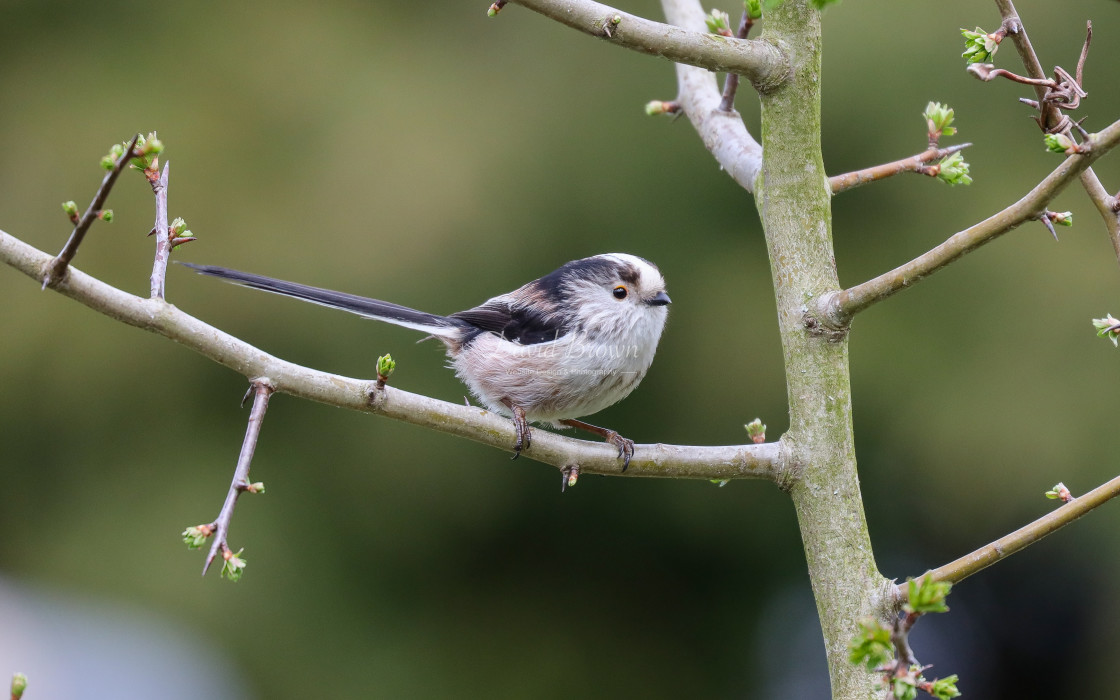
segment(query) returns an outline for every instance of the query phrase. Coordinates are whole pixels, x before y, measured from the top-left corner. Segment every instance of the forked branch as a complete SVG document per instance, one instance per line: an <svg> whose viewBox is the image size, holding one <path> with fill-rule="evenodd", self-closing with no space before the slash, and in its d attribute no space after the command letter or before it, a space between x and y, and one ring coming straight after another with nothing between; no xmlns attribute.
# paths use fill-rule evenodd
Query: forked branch
<svg viewBox="0 0 1120 700"><path fill-rule="evenodd" d="M910 286L959 258L1030 220L1034 220L1044 213L1048 204L1072 181L1077 178L1096 160L1113 148L1120 140L1120 121L1116 121L1098 134L1094 134L1083 144L1088 146L1084 151L1067 157L1064 162L1022 199L982 222L955 234L939 246L919 257L893 270L852 288L821 296L817 310L818 319L825 327L841 329L845 328L854 314Z"/></svg>

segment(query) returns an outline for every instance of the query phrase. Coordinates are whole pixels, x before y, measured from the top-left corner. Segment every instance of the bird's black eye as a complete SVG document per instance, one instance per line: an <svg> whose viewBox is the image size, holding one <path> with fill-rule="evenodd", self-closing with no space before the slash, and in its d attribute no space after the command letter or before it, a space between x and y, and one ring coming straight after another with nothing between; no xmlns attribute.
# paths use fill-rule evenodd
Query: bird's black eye
<svg viewBox="0 0 1120 700"><path fill-rule="evenodd" d="M627 287L619 285L613 289L613 296L617 299L621 300L626 298L628 294Z"/></svg>

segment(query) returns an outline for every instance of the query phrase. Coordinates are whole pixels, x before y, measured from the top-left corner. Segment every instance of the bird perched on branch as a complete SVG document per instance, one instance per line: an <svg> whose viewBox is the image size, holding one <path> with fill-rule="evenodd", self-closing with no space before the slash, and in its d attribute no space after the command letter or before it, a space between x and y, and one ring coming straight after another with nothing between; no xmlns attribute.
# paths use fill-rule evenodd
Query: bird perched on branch
<svg viewBox="0 0 1120 700"><path fill-rule="evenodd" d="M575 419L598 412L631 394L650 367L667 318L667 306L671 303L662 275L654 264L636 256L615 252L572 261L549 274L468 310L441 316L374 299L299 284L220 267L182 263L196 271L234 283L315 303L424 332L445 343L451 367L485 408L513 419L516 432L515 458L531 444L530 422L546 423L558 428L575 427L596 433L618 448L624 472L634 452L634 442L614 432Z"/></svg>

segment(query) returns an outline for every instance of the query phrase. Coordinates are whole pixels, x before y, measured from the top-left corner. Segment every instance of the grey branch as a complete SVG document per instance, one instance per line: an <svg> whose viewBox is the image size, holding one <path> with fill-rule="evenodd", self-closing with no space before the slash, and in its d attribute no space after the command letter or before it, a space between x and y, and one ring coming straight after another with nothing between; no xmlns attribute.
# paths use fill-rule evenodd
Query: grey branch
<svg viewBox="0 0 1120 700"><path fill-rule="evenodd" d="M164 166L162 173L158 181L152 187L155 200L155 207L156 215L153 230L156 240L156 247L150 284L151 297L156 298L165 298L165 288L166 274L171 248L167 209L169 166L169 160Z"/></svg>
<svg viewBox="0 0 1120 700"><path fill-rule="evenodd" d="M124 167L133 156L133 151L140 136L139 132L134 136L121 155L117 158L109 172L105 175L101 184L89 206L73 230L68 240L59 254L45 271L42 281L43 288L55 285L61 278L97 215L103 207L112 188Z"/></svg>
<svg viewBox="0 0 1120 700"><path fill-rule="evenodd" d="M56 285L56 291L114 319L167 337L250 379L267 377L276 391L338 407L374 413L508 450L515 440L512 421L479 408L450 403L388 387L376 391L376 380L359 380L311 369L279 359L199 320L159 298L146 299L131 295L72 268L70 274ZM785 465L784 445L780 442L727 446L638 445L626 476L720 479L753 478L770 480L786 488L797 478ZM622 466L613 445L573 439L536 428L531 448L522 452L526 457L561 468L578 466L581 474L620 474ZM0 260L40 281L52 257L0 230Z"/></svg>
<svg viewBox="0 0 1120 700"><path fill-rule="evenodd" d="M952 236L942 244L919 257L893 270L852 288L824 295L820 299L817 310L821 323L830 328L845 328L854 314L910 286L966 254L1042 214L1050 202L1071 182L1078 177L1097 159L1104 155L1120 141L1120 121L1116 121L1098 134L1094 134L1081 146L1086 147L1085 152L1069 156L1049 175L1029 193L1017 202L985 220Z"/></svg>
<svg viewBox="0 0 1120 700"><path fill-rule="evenodd" d="M741 186L749 192L755 192L755 182L762 167L762 148L747 130L740 115L734 111L724 111L720 108L723 99L714 74L707 70L679 63L676 67L679 89L679 99L686 114L708 150L727 173ZM701 32L705 26L704 13L698 0L661 0L668 21L692 32Z"/></svg>
<svg viewBox="0 0 1120 700"><path fill-rule="evenodd" d="M1117 210L1117 199L1109 193L1093 170L1089 167L1080 176L1083 187L1101 216L1104 222L1118 262L1120 262L1120 214ZM1010 34L1029 77L1036 78L1044 78L1042 65L1030 42L1026 29L1019 18L1011 0L995 0L1005 24L1012 24L1017 31ZM1045 128L1057 125L1061 120L1061 112L1055 104L1042 101L1046 90L1036 85L1035 91L1042 108L1041 125ZM1077 68L1077 78L1079 82L1083 79L1084 66L1088 45L1087 40Z"/></svg>
<svg viewBox="0 0 1120 700"><path fill-rule="evenodd" d="M746 78L760 91L765 92L773 89L784 81L790 70L789 64L782 52L771 43L760 40L740 40L648 20L590 0L509 0L513 4L518 4L582 32L639 52L660 56L672 61L700 67L711 71L736 73Z"/></svg>
<svg viewBox="0 0 1120 700"><path fill-rule="evenodd" d="M217 554L229 551L228 542L228 534L235 506L241 494L250 488L248 477L251 464L270 397L274 389L268 378L254 378L250 390L253 396L253 403L243 443L228 492L218 517L211 525L214 530L213 541L203 568L204 576Z"/></svg>
<svg viewBox="0 0 1120 700"><path fill-rule="evenodd" d="M1120 494L1120 475L1093 490L1064 504L1055 510L1027 525L954 561L925 573L934 580L956 583L1019 551L1076 520ZM906 584L895 586L894 594L895 602L899 605L908 595Z"/></svg>
<svg viewBox="0 0 1120 700"><path fill-rule="evenodd" d="M829 182L833 195L873 181L882 179L905 172L919 172L923 166L935 160L939 160L971 146L970 142L944 148L931 148L919 154L900 160L830 177Z"/></svg>

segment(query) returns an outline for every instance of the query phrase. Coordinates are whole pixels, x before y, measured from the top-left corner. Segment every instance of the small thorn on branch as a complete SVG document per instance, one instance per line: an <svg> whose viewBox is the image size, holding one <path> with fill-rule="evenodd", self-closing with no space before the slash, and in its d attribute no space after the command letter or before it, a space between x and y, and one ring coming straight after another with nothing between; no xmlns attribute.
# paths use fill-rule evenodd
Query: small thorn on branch
<svg viewBox="0 0 1120 700"><path fill-rule="evenodd" d="M188 528L183 534L190 548L199 547L208 538L213 537L213 542L204 564L203 575L207 572L212 562L220 553L224 560L222 575L232 581L238 580L245 566L245 560L240 557L241 551L233 553L227 542L229 528L237 500L242 492L264 493L264 483L249 483L248 474L271 393L275 390L268 378L257 378L251 384L250 391L254 399L245 436L232 481L218 518L211 524Z"/></svg>
<svg viewBox="0 0 1120 700"><path fill-rule="evenodd" d="M1058 236L1054 225L1069 226L1073 226L1073 217L1072 212L1053 212L1045 209L1044 212L1036 218L1043 223L1050 232L1056 241L1059 241Z"/></svg>

